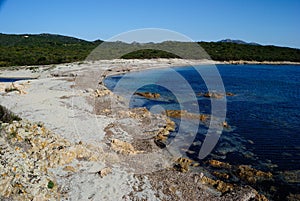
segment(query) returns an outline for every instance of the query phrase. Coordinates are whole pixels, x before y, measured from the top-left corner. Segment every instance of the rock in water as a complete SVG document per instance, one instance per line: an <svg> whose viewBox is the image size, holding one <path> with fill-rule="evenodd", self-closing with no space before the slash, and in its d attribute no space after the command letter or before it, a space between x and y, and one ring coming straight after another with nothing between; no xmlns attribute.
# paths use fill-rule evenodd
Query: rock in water
<svg viewBox="0 0 300 201"><path fill-rule="evenodd" d="M144 92L135 92L134 95L143 96L141 97L152 99L156 99L160 98L160 94L158 93Z"/></svg>

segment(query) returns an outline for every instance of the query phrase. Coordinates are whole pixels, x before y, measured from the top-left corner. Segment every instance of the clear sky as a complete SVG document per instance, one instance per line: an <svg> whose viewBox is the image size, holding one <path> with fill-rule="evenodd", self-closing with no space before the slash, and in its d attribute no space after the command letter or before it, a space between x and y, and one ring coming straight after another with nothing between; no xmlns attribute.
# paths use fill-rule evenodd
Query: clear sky
<svg viewBox="0 0 300 201"><path fill-rule="evenodd" d="M52 33L73 36L87 40L104 39L108 39L117 34L135 29L148 28L160 28L169 29L184 34L196 41L216 41L227 38L244 40L248 42L257 42L261 44L267 44L300 48L300 0L182 0L67 0L0 0L0 33Z"/></svg>

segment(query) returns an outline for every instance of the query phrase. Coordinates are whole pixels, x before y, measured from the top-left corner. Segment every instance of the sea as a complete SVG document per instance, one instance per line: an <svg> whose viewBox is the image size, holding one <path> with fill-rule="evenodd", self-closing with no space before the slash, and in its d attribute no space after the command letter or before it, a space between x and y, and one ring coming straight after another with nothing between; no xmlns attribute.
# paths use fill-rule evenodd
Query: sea
<svg viewBox="0 0 300 201"><path fill-rule="evenodd" d="M10 77L12 78L8 77L0 77L0 82L14 82L22 80L29 80L33 78L29 78L23 77L25 78L19 77L21 78L16 78Z"/></svg>
<svg viewBox="0 0 300 201"><path fill-rule="evenodd" d="M221 100L223 105L222 111L225 111L225 120L229 126L221 131L219 139L211 152L202 160L203 164L210 159L215 159L235 165L248 165L259 170L272 172L274 179L270 182L263 182L255 187L266 194L273 200L286 200L290 194L300 194L300 65L229 65L212 65L186 66L142 71L107 77L104 84L110 89L129 99L129 107L133 108L140 107L145 107L153 113L160 113L166 110L186 110L191 113L212 114L212 104ZM192 159L197 160L197 151L199 151L210 126L206 124L200 124L191 145L187 151L187 155ZM202 96L208 91L217 93L230 92L231 96L226 96L217 99ZM156 99L148 99L133 94L137 92L144 92L159 93L160 97ZM180 132L177 128L174 133L170 135L170 141ZM190 132L189 126L185 126L180 134ZM173 117L173 119L180 128L181 121Z"/></svg>

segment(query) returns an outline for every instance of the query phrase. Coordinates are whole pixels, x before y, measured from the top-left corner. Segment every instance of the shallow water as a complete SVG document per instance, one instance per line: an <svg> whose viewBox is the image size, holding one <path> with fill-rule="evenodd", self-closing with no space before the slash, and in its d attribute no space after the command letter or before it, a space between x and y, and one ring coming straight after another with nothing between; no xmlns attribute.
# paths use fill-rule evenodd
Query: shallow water
<svg viewBox="0 0 300 201"><path fill-rule="evenodd" d="M281 171L300 170L300 66L288 65L216 65L225 87L226 92L231 92L236 95L226 97L227 107L227 112L226 119L232 128L223 131L217 145L212 152L206 159L212 158L228 162L232 164L246 164L259 169L270 171L274 173ZM109 77L105 81L106 86L112 90L118 88L122 88L121 95L130 98L130 107L145 107L154 112L160 112L161 108L166 109L185 109L191 112L198 111L209 114L211 111L211 103L210 99L196 95L207 91L207 88L203 80L196 70L208 69L212 66L197 66L195 67L178 67L170 69L151 70L123 75ZM161 98L155 100L151 100L131 95L135 90L142 91L156 92L161 94ZM196 138L194 141L201 145L207 131L207 126L200 124ZM217 79L215 74L206 74L206 79L211 80ZM189 150L199 151L199 147L192 145ZM179 74L188 84L177 78L176 74ZM175 119L176 123L180 125L180 121ZM193 101L196 96L197 105ZM178 94L183 94L183 96L178 98ZM176 87L176 94L172 93ZM193 153L189 157L194 158ZM185 131L189 132L188 126ZM300 182L298 177L298 186Z"/></svg>

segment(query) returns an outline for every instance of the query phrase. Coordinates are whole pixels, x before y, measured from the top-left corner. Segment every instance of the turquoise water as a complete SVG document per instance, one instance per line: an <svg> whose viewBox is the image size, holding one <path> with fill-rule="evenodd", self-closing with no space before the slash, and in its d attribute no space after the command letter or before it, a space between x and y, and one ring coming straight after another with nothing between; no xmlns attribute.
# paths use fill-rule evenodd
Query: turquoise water
<svg viewBox="0 0 300 201"><path fill-rule="evenodd" d="M216 146L206 160L211 158L235 164L246 164L259 169L272 172L275 174L284 171L300 170L300 66L288 65L216 65L221 76L226 92L233 92L235 96L226 96L227 108L226 119L231 127L231 129L224 130ZM127 74L125 78L121 75L109 77L105 81L106 86L113 90L120 81L122 81L123 96L128 96L129 92L138 88L138 91L147 91L161 93L161 98L155 100L151 100L135 96L130 97L130 107L146 107L150 110L157 105L165 109L185 109L191 112L199 110L200 112L209 114L211 111L211 103L210 99L200 96L196 96L198 105L193 104L191 91L184 87L172 74L170 69L161 69ZM184 78L192 89L194 94L206 92L207 88L203 80L196 70L199 69L212 68L209 66L196 66L195 68L191 67L177 67L173 69ZM203 142L208 127L200 124L195 141ZM170 84L177 88L177 92L185 94L185 98L178 100L176 96L171 91L162 86ZM188 148L197 153L187 155L192 158L196 158L199 147L193 145ZM297 179L297 182L292 185L300 188L300 174ZM208 75L210 80L217 79L214 74ZM181 124L179 120L174 119L177 124ZM142 85L144 82L154 84ZM188 134L188 127L186 131Z"/></svg>

